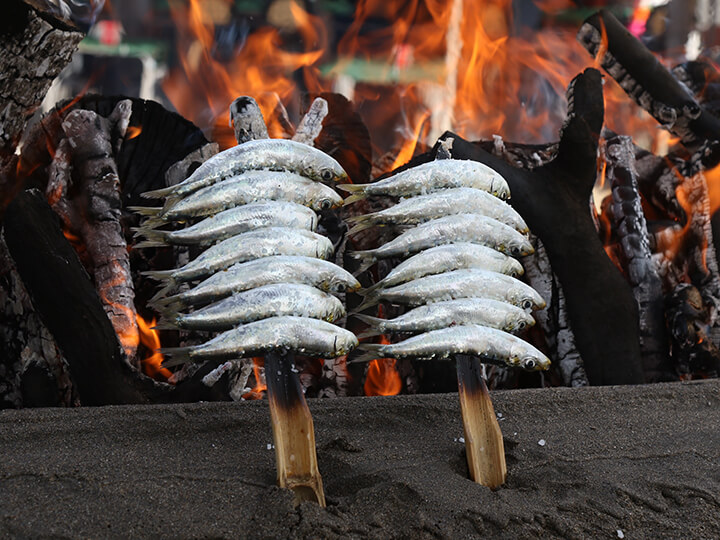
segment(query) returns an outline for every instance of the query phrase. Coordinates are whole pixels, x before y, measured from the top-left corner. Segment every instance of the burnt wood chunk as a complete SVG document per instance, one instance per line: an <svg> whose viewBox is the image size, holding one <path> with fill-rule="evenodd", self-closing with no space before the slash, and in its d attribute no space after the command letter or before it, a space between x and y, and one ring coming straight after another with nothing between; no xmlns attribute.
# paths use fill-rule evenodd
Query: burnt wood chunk
<svg viewBox="0 0 720 540"><path fill-rule="evenodd" d="M261 139L265 139L269 138L267 128L261 110L254 98L247 96L241 96L234 100L230 107L230 123L234 130L236 140L238 144L242 144L251 140Z"/></svg>
<svg viewBox="0 0 720 540"><path fill-rule="evenodd" d="M484 163L502 174L508 182L512 195L510 202L526 221L533 232L543 243L565 295L570 322L591 385L635 384L644 382L639 344L639 330L637 305L631 289L620 272L609 259L598 237L589 208L589 202L596 175L596 160L598 140L603 121L603 105L601 77L597 70L589 69L575 78L569 89L569 114L561 134L557 157L547 164L528 170L518 168L451 133L442 136L441 141L453 136L452 157L458 159L471 159Z"/></svg>
<svg viewBox="0 0 720 540"><path fill-rule="evenodd" d="M627 94L671 132L681 138L684 145L693 150L706 141L720 139L720 120L698 103L683 85L658 60L653 53L625 28L610 11L602 10L586 19L578 34L578 41L593 55L602 54L599 63L619 84ZM607 49L603 51L603 35L607 35Z"/></svg>
<svg viewBox="0 0 720 540"><path fill-rule="evenodd" d="M147 403L158 401L171 388L167 385L161 385L139 374L128 364L114 329L107 316L96 291L74 250L62 233L57 215L52 210L41 193L34 189L20 193L7 209L4 225L4 237L10 252L35 308L67 359L75 387L81 402L86 405L98 405L132 403Z"/></svg>
<svg viewBox="0 0 720 540"><path fill-rule="evenodd" d="M624 266L627 270L628 278L639 307L640 341L645 375L647 382L653 382L673 380L669 357L668 342L665 325L663 289L656 262L652 258L649 235L640 197L637 174L634 164L635 151L629 136L616 136L606 141L604 146L607 177L610 181L612 193L612 214L614 225L624 257Z"/></svg>
<svg viewBox="0 0 720 540"><path fill-rule="evenodd" d="M318 136L323 128L323 122L329 111L327 101L319 96L313 102L301 120L295 133L292 138L294 141L313 146L315 140Z"/></svg>
<svg viewBox="0 0 720 540"><path fill-rule="evenodd" d="M81 30L69 23L32 7L22 0L6 0L3 4L3 16L0 22L0 48L3 52L0 62L0 72L4 74L0 79L0 154L5 157L12 154L29 118L41 104L52 82L69 62L84 34Z"/></svg>

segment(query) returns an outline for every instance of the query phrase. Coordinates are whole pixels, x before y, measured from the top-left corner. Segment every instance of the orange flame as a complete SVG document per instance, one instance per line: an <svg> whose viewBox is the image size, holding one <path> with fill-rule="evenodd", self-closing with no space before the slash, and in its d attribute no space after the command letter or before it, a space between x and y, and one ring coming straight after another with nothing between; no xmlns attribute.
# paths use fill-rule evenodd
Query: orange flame
<svg viewBox="0 0 720 540"><path fill-rule="evenodd" d="M354 99L381 155L396 148L403 148L396 165L409 157L419 138L423 144L432 144L441 130L451 128L466 139L489 138L495 133L517 142L536 143L554 140L565 116L564 106L566 86L580 71L596 63L607 48L606 32L596 61L575 40L576 24L541 29L530 36L514 31L511 0L454 1L432 0L358 0L352 24L338 42L336 63L320 67L320 61L329 62L326 31L320 19L308 13L293 1L281 21L272 21L284 31L267 26L252 31L232 59L221 61L214 56L214 20L208 3L190 0L188 5L179 2L171 3L172 16L179 30L178 50L183 70L173 71L164 82L164 90L180 113L202 127L214 126L212 137L225 147L236 144L228 125L228 106L238 95L252 95L259 103L271 136L278 137L284 132L274 113L278 99L295 114L301 94L294 81L302 77L305 89L311 92L331 90L335 76L349 76L355 80ZM654 137L657 123L628 99L620 87L609 77L605 85L608 126L615 131L631 134L650 143ZM544 10L553 13L571 4L564 0L535 0ZM282 36L296 34L302 42L301 52L288 52ZM406 118L412 119L410 129L404 129ZM424 87L435 91L407 91ZM385 19L386 26L376 24Z"/></svg>
<svg viewBox="0 0 720 540"><path fill-rule="evenodd" d="M222 63L213 56L215 23L207 8L208 4L197 0L190 0L188 8L181 3L171 3L171 14L179 30L178 50L183 71L173 71L163 84L164 91L181 114L203 128L213 126L213 136L224 147L233 146L235 142L229 123L228 106L239 95L252 95L258 101L272 137L283 131L273 113L278 95L283 102L289 101L296 87L290 75L297 69L313 66L322 56L322 32L317 18L312 17L293 3L291 10L294 21L305 41L305 52L288 52L282 48L282 40L277 29L269 27L261 28L248 36L243 46L231 60ZM306 80L313 80L310 72ZM225 0L229 7L232 0Z"/></svg>
<svg viewBox="0 0 720 540"><path fill-rule="evenodd" d="M396 369L396 360L392 358L373 359L369 364L364 385L364 392L366 396L382 396L395 395L399 394L402 389L402 381ZM380 335L380 343L385 344L391 343L385 335ZM378 316L382 318L384 311L381 304L378 308Z"/></svg>
<svg viewBox="0 0 720 540"><path fill-rule="evenodd" d="M142 126L128 126L127 131L125 139L128 140L134 139L140 135L142 131Z"/></svg>
<svg viewBox="0 0 720 540"><path fill-rule="evenodd" d="M267 386L264 381L264 377L262 374L261 369L264 365L264 359L261 357L253 357L253 372L255 380L255 386L241 397L246 400L251 400L262 399L263 393L267 390Z"/></svg>
<svg viewBox="0 0 720 540"><path fill-rule="evenodd" d="M173 373L169 370L162 367L163 356L158 350L161 346L161 344L158 331L152 328L157 322L154 317L149 325L140 314L137 314L137 321L139 332L139 341L149 350L148 354L142 361L141 365L145 374L155 379L167 381Z"/></svg>

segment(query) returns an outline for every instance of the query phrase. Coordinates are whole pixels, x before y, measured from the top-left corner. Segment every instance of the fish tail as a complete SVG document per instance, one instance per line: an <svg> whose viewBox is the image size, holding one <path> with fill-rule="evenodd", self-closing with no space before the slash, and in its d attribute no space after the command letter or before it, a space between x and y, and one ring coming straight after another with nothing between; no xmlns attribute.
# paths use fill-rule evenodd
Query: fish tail
<svg viewBox="0 0 720 540"><path fill-rule="evenodd" d="M148 191L141 194L141 197L147 199L157 199L164 198L174 192L178 185L174 185L168 187L155 190Z"/></svg>
<svg viewBox="0 0 720 540"><path fill-rule="evenodd" d="M360 295L367 296L371 295L384 286L384 280L381 280L376 283L366 288L364 288L359 291L358 291Z"/></svg>
<svg viewBox="0 0 720 540"><path fill-rule="evenodd" d="M370 228L376 225L375 218L375 214L366 214L368 215L359 216L346 220L353 225L348 232L349 235L353 235L359 232Z"/></svg>
<svg viewBox="0 0 720 540"><path fill-rule="evenodd" d="M130 229L134 232L136 237L144 236L147 242L158 243L161 245L168 245L167 239L168 239L172 231L165 231L141 226ZM134 247L141 247L137 245Z"/></svg>
<svg viewBox="0 0 720 540"><path fill-rule="evenodd" d="M156 207L134 206L128 206L127 209L138 214L142 216L154 217L162 212L162 207Z"/></svg>
<svg viewBox="0 0 720 540"><path fill-rule="evenodd" d="M382 323L386 321L383 319L358 313L354 313L353 316L368 325L372 327L376 327Z"/></svg>
<svg viewBox="0 0 720 540"><path fill-rule="evenodd" d="M348 252L349 256L355 259L359 259L361 262L360 268L352 274L355 276L357 276L364 272L369 268L375 263L377 259L374 250L367 250L363 251L352 251Z"/></svg>
<svg viewBox="0 0 720 540"><path fill-rule="evenodd" d="M349 196L345 198L344 199L343 206L347 206L356 202L362 200L366 199L366 194L363 192L359 193L356 193Z"/></svg>
<svg viewBox="0 0 720 540"><path fill-rule="evenodd" d="M348 361L348 364L361 363L366 363L384 356L381 352L383 345L379 344L362 343L355 349L363 353Z"/></svg>
<svg viewBox="0 0 720 540"><path fill-rule="evenodd" d="M364 191L368 184L361 184L345 183L343 184L337 184L336 187L344 191L351 193L358 193Z"/></svg>
<svg viewBox="0 0 720 540"><path fill-rule="evenodd" d="M173 274L176 270L158 270L154 271L145 271L141 272L141 275L160 281L171 280Z"/></svg>
<svg viewBox="0 0 720 540"><path fill-rule="evenodd" d="M160 348L159 352L165 356L169 356L171 359L165 359L162 363L162 367L170 367L182 364L191 361L191 353L194 347L176 347L172 348Z"/></svg>
<svg viewBox="0 0 720 540"><path fill-rule="evenodd" d="M353 315L355 315L369 308L377 305L380 301L379 295L377 296L366 297L363 302L359 305Z"/></svg>
<svg viewBox="0 0 720 540"><path fill-rule="evenodd" d="M161 315L161 319L151 328L154 330L175 330L179 328L177 321L177 316L169 316Z"/></svg>
<svg viewBox="0 0 720 540"><path fill-rule="evenodd" d="M369 329L364 332L357 334L358 339L362 339L382 335L381 331L377 329Z"/></svg>

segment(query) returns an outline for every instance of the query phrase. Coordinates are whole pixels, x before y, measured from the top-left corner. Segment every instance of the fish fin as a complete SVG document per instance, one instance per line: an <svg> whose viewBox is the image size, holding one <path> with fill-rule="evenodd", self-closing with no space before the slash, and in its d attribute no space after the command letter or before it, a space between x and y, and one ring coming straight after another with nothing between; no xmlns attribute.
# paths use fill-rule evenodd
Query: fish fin
<svg viewBox="0 0 720 540"><path fill-rule="evenodd" d="M140 215L143 216L155 217L162 212L162 207L156 207L134 206L128 206L127 209Z"/></svg>
<svg viewBox="0 0 720 540"><path fill-rule="evenodd" d="M141 272L141 275L160 281L171 280L173 274L176 270L158 270L154 271L145 271Z"/></svg>
<svg viewBox="0 0 720 540"><path fill-rule="evenodd" d="M353 316L361 312L370 307L376 306L380 301L379 295L377 296L366 297L362 303L357 307L355 312L352 313Z"/></svg>
<svg viewBox="0 0 720 540"><path fill-rule="evenodd" d="M347 206L356 202L362 200L366 199L366 195L363 191L359 193L355 193L351 195L346 198L344 198L343 206Z"/></svg>
<svg viewBox="0 0 720 540"><path fill-rule="evenodd" d="M356 193L364 191L368 184L361 184L345 183L343 184L336 184L335 188L336 187L344 191L352 193Z"/></svg>
<svg viewBox="0 0 720 540"><path fill-rule="evenodd" d="M383 346L382 344L360 343L356 349L356 350L364 352L347 362L349 364L362 363L366 363L376 359L382 357L380 352Z"/></svg>
<svg viewBox="0 0 720 540"><path fill-rule="evenodd" d="M159 199L164 198L174 192L178 185L174 185L168 187L155 190L148 191L141 194L141 197L147 199Z"/></svg>
<svg viewBox="0 0 720 540"><path fill-rule="evenodd" d="M191 361L191 354L193 347L176 347L172 348L160 348L159 352L165 356L170 356L170 359L165 359L162 363L162 367L170 367L182 364Z"/></svg>

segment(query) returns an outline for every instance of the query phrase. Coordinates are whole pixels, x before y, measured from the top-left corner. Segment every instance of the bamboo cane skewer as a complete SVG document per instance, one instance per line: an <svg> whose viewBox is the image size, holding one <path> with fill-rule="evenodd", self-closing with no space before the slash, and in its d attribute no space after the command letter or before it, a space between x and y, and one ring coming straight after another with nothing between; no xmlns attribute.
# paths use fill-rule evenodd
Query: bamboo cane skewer
<svg viewBox="0 0 720 540"><path fill-rule="evenodd" d="M507 471L504 450L503 438L485 382L482 376L482 367L480 361L473 356L458 355L456 358L459 396L463 421L467 460L471 480L494 489L504 484Z"/></svg>
<svg viewBox="0 0 720 540"><path fill-rule="evenodd" d="M294 357L292 353L284 354L272 353L265 356L265 371L276 459L278 486L290 489L295 493L295 504L305 501L317 502L322 508L326 506L321 476L319 471L316 452L313 421L294 365Z"/></svg>

